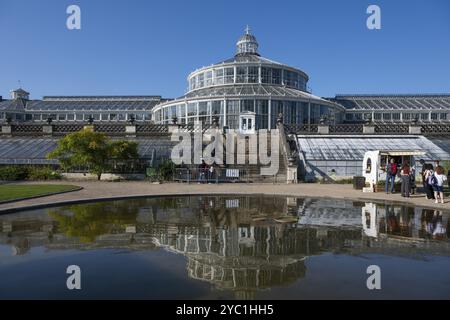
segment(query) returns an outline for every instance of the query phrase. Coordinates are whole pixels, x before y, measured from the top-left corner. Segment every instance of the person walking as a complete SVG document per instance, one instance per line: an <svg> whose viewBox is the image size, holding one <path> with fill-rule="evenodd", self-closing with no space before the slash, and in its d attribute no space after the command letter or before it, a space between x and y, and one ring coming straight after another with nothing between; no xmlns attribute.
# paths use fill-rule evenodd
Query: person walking
<svg viewBox="0 0 450 320"><path fill-rule="evenodd" d="M411 171L409 164L406 160L401 168L400 174L401 178L401 196L404 197L410 197L411 185L411 179L410 175Z"/></svg>
<svg viewBox="0 0 450 320"><path fill-rule="evenodd" d="M434 173L433 166L430 164L425 164L424 169L424 182L426 195L426 199L430 200L435 199L434 192L432 185L431 177L435 174Z"/></svg>
<svg viewBox="0 0 450 320"><path fill-rule="evenodd" d="M444 168L438 165L432 177L432 184L434 192L435 199L435 203L439 203L439 198L441 202L443 205L444 203L444 189L443 191L444 182L447 181L447 177L444 173Z"/></svg>
<svg viewBox="0 0 450 320"><path fill-rule="evenodd" d="M394 158L392 158L389 163L386 170L386 185L385 189L386 193L389 193L389 183L391 183L391 193L394 193L394 190L395 178L397 174L397 165Z"/></svg>

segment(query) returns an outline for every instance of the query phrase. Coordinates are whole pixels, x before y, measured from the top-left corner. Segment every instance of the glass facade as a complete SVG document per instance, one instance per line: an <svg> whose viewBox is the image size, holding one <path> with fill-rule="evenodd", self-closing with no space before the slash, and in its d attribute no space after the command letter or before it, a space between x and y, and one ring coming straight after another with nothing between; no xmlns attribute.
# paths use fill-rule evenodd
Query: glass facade
<svg viewBox="0 0 450 320"><path fill-rule="evenodd" d="M242 65L241 64L231 67L214 67L192 75L189 79L189 91L214 86L218 86L226 84L237 84L256 83L276 85L281 85L299 90L306 91L307 78L303 73L294 71L284 68L274 68L266 66L252 65Z"/></svg>
<svg viewBox="0 0 450 320"><path fill-rule="evenodd" d="M416 119L420 122L444 122L448 121L449 117L449 113L441 112L442 113L428 111L422 112L411 112L407 110L403 112L394 112L386 110L387 111L379 111L371 113L355 112L345 112L345 121L350 122L359 122L359 121L372 119L376 122L402 123L408 123Z"/></svg>
<svg viewBox="0 0 450 320"><path fill-rule="evenodd" d="M154 112L155 123L171 124L173 119L173 115L177 116L178 123L183 124L188 123L192 124L201 122L204 124L212 124L212 116L219 116L219 125L234 129L239 129L239 116L250 113L255 115L256 129L260 129L275 128L278 116L282 114L284 123L293 125L298 124L318 124L321 118L326 118L329 122L333 123L342 119L336 117L336 111L334 107L315 103L310 103L305 101L283 100L257 99L223 99L219 100L195 101L186 103L163 106L162 108Z"/></svg>

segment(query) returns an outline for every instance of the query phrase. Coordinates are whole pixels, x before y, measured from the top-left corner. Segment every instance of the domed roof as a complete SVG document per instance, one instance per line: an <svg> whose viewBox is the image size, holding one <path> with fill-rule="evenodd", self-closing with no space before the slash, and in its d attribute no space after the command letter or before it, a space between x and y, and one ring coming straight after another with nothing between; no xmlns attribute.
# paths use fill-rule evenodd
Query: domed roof
<svg viewBox="0 0 450 320"><path fill-rule="evenodd" d="M237 51L236 56L243 55L258 55L259 57L258 50L258 46L259 46L255 36L251 34L251 29L247 26L245 33L238 41L237 44Z"/></svg>

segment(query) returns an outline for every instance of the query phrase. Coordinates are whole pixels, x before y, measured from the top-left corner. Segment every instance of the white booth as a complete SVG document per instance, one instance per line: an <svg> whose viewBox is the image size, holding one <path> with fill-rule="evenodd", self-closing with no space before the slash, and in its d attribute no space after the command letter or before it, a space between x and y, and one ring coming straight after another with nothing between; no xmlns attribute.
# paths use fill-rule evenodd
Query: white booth
<svg viewBox="0 0 450 320"><path fill-rule="evenodd" d="M426 152L420 151L389 150L389 151L378 150L376 151L370 151L366 152L364 158L363 163L362 174L366 179L366 183L369 183L369 187L364 188L362 192L375 192L377 183L380 181L385 181L386 177L386 168L391 158L395 159L395 162L398 166L399 171L401 166L405 161L409 161L410 166L415 166L416 157L423 157Z"/></svg>

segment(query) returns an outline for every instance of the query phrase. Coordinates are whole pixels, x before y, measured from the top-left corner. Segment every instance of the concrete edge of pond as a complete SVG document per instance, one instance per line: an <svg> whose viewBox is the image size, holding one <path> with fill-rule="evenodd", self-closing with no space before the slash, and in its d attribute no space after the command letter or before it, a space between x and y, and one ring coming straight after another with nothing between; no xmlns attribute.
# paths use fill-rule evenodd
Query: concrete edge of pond
<svg viewBox="0 0 450 320"><path fill-rule="evenodd" d="M276 190L288 188L289 185L271 185L267 190L267 184L262 190L211 190L210 186L203 185L199 186L195 185L198 190L177 190L178 188L174 188L168 191L155 190L155 192L123 195L123 188L119 195L91 197L82 197L71 199L64 199L56 201L44 201L39 203L6 208L0 208L0 215L46 208L87 203L110 201L116 201L130 199L183 196L265 196L288 197L311 198L330 199L360 202L369 202L382 204L391 203L389 204L401 205L446 211L450 211L448 206L428 202L424 203L414 203L410 198L392 199L388 199L376 197L371 197L366 194L357 195L353 194L345 195L338 195L324 192L304 194L299 193L298 190ZM85 187L81 187L78 191L83 190L89 192ZM54 195L44 197L39 197L47 200ZM316 190L321 190L320 185L315 185ZM165 185L171 187L169 183Z"/></svg>

